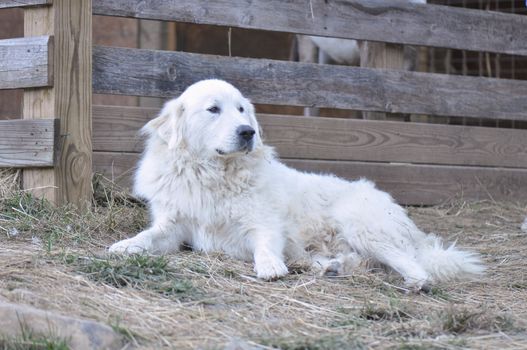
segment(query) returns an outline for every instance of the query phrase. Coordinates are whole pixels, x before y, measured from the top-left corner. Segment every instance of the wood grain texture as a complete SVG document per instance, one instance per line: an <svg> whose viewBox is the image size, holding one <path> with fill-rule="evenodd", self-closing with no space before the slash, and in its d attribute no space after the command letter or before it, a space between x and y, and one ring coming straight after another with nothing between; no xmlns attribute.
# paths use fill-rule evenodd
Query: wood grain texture
<svg viewBox="0 0 527 350"><path fill-rule="evenodd" d="M37 119L52 115L60 119L60 145L54 169L50 172L24 171L23 181L25 188L45 188L45 193L40 193L58 204L69 203L82 207L88 204L91 197L92 153L91 136L91 104L92 88L91 84L92 40L92 9L90 0L83 1L54 0L52 7L25 10L25 35L40 35L44 32L54 35L55 50L54 59L54 88L34 91L26 91L24 95L24 119Z"/></svg>
<svg viewBox="0 0 527 350"><path fill-rule="evenodd" d="M46 119L50 118L56 114L55 104L56 88L41 88L39 89L26 89L23 94L23 119ZM43 168L39 169L25 169L22 173L22 185L25 190L30 190L32 194L40 198L45 198L54 203L59 203L57 197L56 172L56 168ZM52 7L37 7L24 10L24 36L53 35L55 31L54 26L54 11ZM60 152L60 145L57 145L56 151ZM58 143L61 143L60 129Z"/></svg>
<svg viewBox="0 0 527 350"><path fill-rule="evenodd" d="M258 119L262 127L265 141L276 148L280 156L287 158L358 161L394 162L424 164L487 166L518 168L527 168L527 142L526 131L522 130L413 123L385 122L330 118L311 118L298 116L258 115ZM155 108L121 107L110 106L93 106L93 146L95 151L141 152L143 148L143 141L138 135L138 131L144 124L157 115L159 110Z"/></svg>
<svg viewBox="0 0 527 350"><path fill-rule="evenodd" d="M2 0L0 3L0 9L7 8L20 7L41 6L46 5L50 5L52 2L52 0Z"/></svg>
<svg viewBox="0 0 527 350"><path fill-rule="evenodd" d="M0 89L11 89L48 86L53 85L53 37L47 36L32 37L0 40Z"/></svg>
<svg viewBox="0 0 527 350"><path fill-rule="evenodd" d="M277 0L182 0L178 1L160 0L94 0L94 14L206 24L324 36L408 44L494 52L522 55L527 55L527 18L523 16L494 12L434 5L410 4L405 1L367 0L309 0L293 0L289 1Z"/></svg>
<svg viewBox="0 0 527 350"><path fill-rule="evenodd" d="M95 46L94 50L93 73L93 92L100 93L164 97L175 97L189 85L202 79L217 78L227 80L237 87L255 103L348 109L397 113L415 113L422 114L520 120L527 120L527 81L458 76L412 72L313 64L261 59L237 58L177 52L105 47Z"/></svg>
<svg viewBox="0 0 527 350"><path fill-rule="evenodd" d="M0 120L0 167L14 167L18 168L29 167L51 167L54 163L54 151L56 135L58 131L58 120L49 119L33 120Z"/></svg>
<svg viewBox="0 0 527 350"><path fill-rule="evenodd" d="M404 70L404 46L400 45L377 42L366 41L362 41L359 43L360 51L360 67L370 68ZM363 112L363 119L370 120L395 120L404 121L404 116L398 115L386 115L385 113L373 112Z"/></svg>
<svg viewBox="0 0 527 350"><path fill-rule="evenodd" d="M432 205L439 204L452 200L484 200L482 199L517 201L524 202L527 197L527 169L499 169L475 167L464 167L399 164L309 160L284 159L285 163L294 168L304 171L319 173L331 173L343 178L354 180L363 177L375 181L380 189L390 192L399 203L411 205ZM95 152L93 160L95 172L101 173L122 186L129 187L131 183L131 178L139 158L138 153Z"/></svg>

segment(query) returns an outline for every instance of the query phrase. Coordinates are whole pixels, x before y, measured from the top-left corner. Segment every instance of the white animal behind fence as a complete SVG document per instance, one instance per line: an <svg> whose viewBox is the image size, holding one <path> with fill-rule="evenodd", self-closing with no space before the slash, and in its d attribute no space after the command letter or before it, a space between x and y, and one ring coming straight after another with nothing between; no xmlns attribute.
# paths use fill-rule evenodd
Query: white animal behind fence
<svg viewBox="0 0 527 350"><path fill-rule="evenodd" d="M357 40L327 37L297 35L295 45L297 52L298 60L302 62L314 62L322 64L335 63L344 65L357 66L361 65L361 50L362 42ZM412 46L405 45L403 49L403 70L416 70L418 58L417 48ZM318 115L318 109L307 107L304 111L304 115ZM408 0L409 3L426 4L428 0Z"/></svg>

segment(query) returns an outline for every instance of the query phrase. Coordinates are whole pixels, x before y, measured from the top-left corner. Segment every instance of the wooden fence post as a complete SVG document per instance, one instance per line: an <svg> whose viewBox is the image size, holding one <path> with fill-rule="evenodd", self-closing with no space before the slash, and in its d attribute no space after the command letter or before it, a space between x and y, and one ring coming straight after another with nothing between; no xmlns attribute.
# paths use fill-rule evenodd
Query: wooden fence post
<svg viewBox="0 0 527 350"><path fill-rule="evenodd" d="M402 45L378 42L362 41L360 44L360 66L362 67L388 69L395 69L400 70L404 69L404 46ZM376 120L400 120L405 119L401 116L389 116L385 113L377 112L363 112L363 119Z"/></svg>
<svg viewBox="0 0 527 350"><path fill-rule="evenodd" d="M29 169L23 171L23 187L38 196L43 197L58 205L69 203L82 207L86 206L91 198L92 154L92 132L92 0L53 0L51 6L24 9L24 36L53 35L54 45L52 62L54 75L53 86L48 88L26 89L24 93L23 119L60 118L60 132L54 168L44 169Z"/></svg>

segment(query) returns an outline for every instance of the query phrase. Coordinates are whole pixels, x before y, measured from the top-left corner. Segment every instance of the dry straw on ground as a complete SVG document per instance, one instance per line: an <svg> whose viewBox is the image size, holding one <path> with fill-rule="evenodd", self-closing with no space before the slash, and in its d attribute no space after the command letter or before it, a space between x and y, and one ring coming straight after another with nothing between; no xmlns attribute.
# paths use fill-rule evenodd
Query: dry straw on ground
<svg viewBox="0 0 527 350"><path fill-rule="evenodd" d="M234 260L220 254L209 255L186 251L164 257L142 257L120 258L107 256L105 249L113 241L135 233L146 224L147 214L144 206L116 190L100 178L95 181L96 197L92 210L80 214L69 208L55 209L16 190L17 174L4 172L0 180L0 298L78 317L94 319L111 325L123 335L124 347L157 348L161 347L218 349L229 348L335 349L455 349L476 348L527 349L527 282L526 257L527 235L519 229L527 210L519 204L486 202L466 203L461 201L448 206L408 209L423 230L433 231L461 246L480 251L489 267L487 276L478 281L449 283L434 287L429 294L405 294L399 277L382 271L357 271L353 276L323 277L301 266L291 267L292 275L274 282L263 282L255 279L251 264Z"/></svg>

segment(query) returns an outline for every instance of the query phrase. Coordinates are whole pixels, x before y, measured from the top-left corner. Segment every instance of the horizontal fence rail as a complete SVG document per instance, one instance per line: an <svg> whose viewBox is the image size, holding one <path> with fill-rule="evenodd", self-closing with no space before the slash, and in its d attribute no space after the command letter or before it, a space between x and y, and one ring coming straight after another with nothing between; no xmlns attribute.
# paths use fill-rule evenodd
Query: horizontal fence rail
<svg viewBox="0 0 527 350"><path fill-rule="evenodd" d="M53 49L53 37L49 36L40 36L36 37L32 37L0 40L0 89L8 89L51 86L53 83L53 61L52 57Z"/></svg>
<svg viewBox="0 0 527 350"><path fill-rule="evenodd" d="M0 167L15 167L19 168L30 167L52 167L54 164L54 151L56 146L58 131L58 120L50 119L28 120L20 120L0 120Z"/></svg>
<svg viewBox="0 0 527 350"><path fill-rule="evenodd" d="M277 0L177 0L93 0L93 14L162 20L297 33L302 34L407 44L441 47L465 50L483 51L521 55L527 55L527 16L435 5L410 4L405 1L389 0L293 0L289 1Z"/></svg>
<svg viewBox="0 0 527 350"><path fill-rule="evenodd" d="M413 205L433 205L456 199L486 200L511 200L511 198L525 198L527 194L527 170L452 166L419 165L366 162L312 160L283 159L285 163L294 168L310 172L334 174L343 178L354 180L361 178L367 178L376 182L379 188L389 192L402 204ZM95 171L104 175L120 185L129 187L131 183L131 178L141 155L137 153L105 152L94 152L93 163Z"/></svg>
<svg viewBox="0 0 527 350"><path fill-rule="evenodd" d="M0 2L0 9L5 8L24 7L35 6L50 5L52 2L52 0L4 0Z"/></svg>
<svg viewBox="0 0 527 350"><path fill-rule="evenodd" d="M398 113L418 113L422 114L517 120L527 120L527 81L523 81L477 77L452 76L448 75L302 63L262 59L238 58L176 52L95 46L93 52L93 88L95 93L164 97L175 97L191 84L202 79L215 78L227 80L236 86L255 103L350 109Z"/></svg>
<svg viewBox="0 0 527 350"><path fill-rule="evenodd" d="M512 130L474 127L437 125L299 117L292 116L258 115L267 144L274 145L283 161L295 168L306 171L320 173L333 173L346 179L368 178L377 182L379 187L390 192L400 201L406 204L429 205L438 204L454 198L503 200L527 195L527 169L515 169L511 167L526 167L527 141L522 140L522 130ZM142 150L143 142L136 133L147 121L156 116L158 110L154 108L106 106L93 106L93 121L94 169L124 186L130 186L131 178ZM475 166L463 166L464 162L471 164ZM424 164L403 164L412 162Z"/></svg>
<svg viewBox="0 0 527 350"><path fill-rule="evenodd" d="M258 119L263 129L265 141L278 149L278 154L284 158L331 160L366 161L432 164L489 166L518 168L527 168L527 139L523 130L428 124L338 119L334 118L308 118L299 116L259 115ZM159 110L155 108L107 106L93 106L93 146L95 151L142 152L144 143L138 136L138 131L143 125L156 116Z"/></svg>

